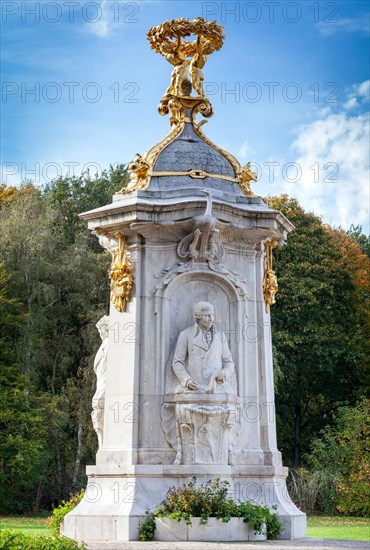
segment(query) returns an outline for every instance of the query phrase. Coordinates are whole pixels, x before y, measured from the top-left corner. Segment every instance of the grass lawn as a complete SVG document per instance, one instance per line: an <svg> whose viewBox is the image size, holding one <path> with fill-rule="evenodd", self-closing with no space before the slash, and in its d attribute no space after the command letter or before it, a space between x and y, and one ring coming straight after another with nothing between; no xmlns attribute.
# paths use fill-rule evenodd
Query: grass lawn
<svg viewBox="0 0 370 550"><path fill-rule="evenodd" d="M307 534L309 537L320 538L327 538L347 540L370 540L370 522L365 518L356 518L336 516L332 517L313 516L309 516ZM31 534L51 534L51 530L46 525L47 516L28 517L20 516L11 516L3 517L0 517L0 529L15 529Z"/></svg>
<svg viewBox="0 0 370 550"><path fill-rule="evenodd" d="M43 517L39 516L35 517L15 516L0 517L0 529L9 529L20 530L25 533L30 534L38 535L39 534L51 534L51 529L49 529L46 522L47 518L46 515Z"/></svg>
<svg viewBox="0 0 370 550"><path fill-rule="evenodd" d="M308 521L307 536L317 538L327 538L347 540L362 540L366 541L370 540L370 521L365 518L360 518L337 516L331 517L313 516L309 516Z"/></svg>

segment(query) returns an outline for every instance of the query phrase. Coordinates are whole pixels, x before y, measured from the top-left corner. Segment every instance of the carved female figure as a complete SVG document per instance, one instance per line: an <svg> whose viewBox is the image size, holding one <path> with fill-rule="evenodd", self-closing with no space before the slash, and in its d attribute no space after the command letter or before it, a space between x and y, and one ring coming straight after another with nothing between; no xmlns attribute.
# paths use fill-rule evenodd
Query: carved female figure
<svg viewBox="0 0 370 550"><path fill-rule="evenodd" d="M92 412L91 414L93 425L98 437L99 448L101 448L103 443L104 417L106 380L107 372L107 354L109 330L109 316L105 315L100 319L96 325L100 335L102 342L95 357L94 364L94 370L97 380L95 393L92 399Z"/></svg>

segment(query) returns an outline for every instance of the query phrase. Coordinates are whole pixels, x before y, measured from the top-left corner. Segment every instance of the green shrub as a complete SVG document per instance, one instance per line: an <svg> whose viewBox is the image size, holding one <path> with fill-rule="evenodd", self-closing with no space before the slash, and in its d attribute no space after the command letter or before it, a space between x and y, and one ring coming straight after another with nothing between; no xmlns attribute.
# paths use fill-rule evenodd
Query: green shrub
<svg viewBox="0 0 370 550"><path fill-rule="evenodd" d="M82 499L84 495L84 490L80 490L82 492L72 495L69 501L63 501L58 507L53 509L52 514L47 521L49 527L53 530L53 534L57 536L60 534L60 528L66 514L68 513L76 507Z"/></svg>
<svg viewBox="0 0 370 550"><path fill-rule="evenodd" d="M22 531L10 530L0 530L0 549L3 550L82 550L86 548L86 545L77 542L62 536L47 536L43 535L35 536L23 533Z"/></svg>
<svg viewBox="0 0 370 550"><path fill-rule="evenodd" d="M156 526L154 514L153 514L147 509L145 517L140 519L138 528L139 534L139 540L145 541L149 541L154 539L154 537Z"/></svg>
<svg viewBox="0 0 370 550"><path fill-rule="evenodd" d="M346 478L343 476L339 481L337 485L338 497L338 504L337 508L339 512L369 518L370 516L370 489L369 485L370 473L370 464L360 464L353 473L352 473Z"/></svg>
<svg viewBox="0 0 370 550"><path fill-rule="evenodd" d="M368 481L370 473L370 425L369 416L370 400L363 398L353 407L340 407L334 420L334 425L324 429L312 443L312 450L308 458L312 469L324 472L328 476L332 475L334 482L335 493L334 500L337 511L343 513L365 517L370 517L370 490Z"/></svg>
<svg viewBox="0 0 370 550"><path fill-rule="evenodd" d="M147 511L145 517L140 520L138 528L140 540L153 540L155 532L155 518L165 517L179 521L184 520L187 525L191 525L191 519L199 516L201 525L207 524L209 518L213 516L223 522L228 522L233 517L240 517L253 528L255 533L262 533L265 527L268 538L275 539L281 529L281 523L276 513L271 511L267 506L262 506L246 502L237 502L232 498L228 498L229 483L218 479L196 486L196 479L194 476L189 483L177 488L172 486L168 491L164 500L157 506L153 512Z"/></svg>

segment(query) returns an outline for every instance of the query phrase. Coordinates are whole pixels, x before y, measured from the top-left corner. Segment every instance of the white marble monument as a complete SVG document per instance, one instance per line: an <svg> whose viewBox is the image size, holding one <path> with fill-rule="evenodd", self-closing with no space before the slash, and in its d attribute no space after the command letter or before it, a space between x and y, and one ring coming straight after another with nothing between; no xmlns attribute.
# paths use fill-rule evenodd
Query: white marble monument
<svg viewBox="0 0 370 550"><path fill-rule="evenodd" d="M83 541L125 541L138 539L137 525L145 510L161 502L170 486L186 483L194 475L201 483L216 477L230 481L232 497L276 507L284 525L280 538L289 539L304 537L306 533L306 517L291 501L286 489L287 468L283 467L276 439L270 312L277 289L276 277L272 269L272 246L283 245L293 226L282 214L269 208L249 187L255 176L249 164L242 167L234 156L212 143L204 134L196 115L212 116L212 108L203 91L202 70L206 56L222 47L222 28L199 19L170 21L150 30L148 36L152 47L174 65L171 84L158 107L161 114L170 114L171 131L163 140L130 165L131 180L128 187L115 195L112 203L82 215L105 248L112 253L109 336L104 347L104 387L94 403L105 420L93 421L99 437L96 465L87 467L88 483L84 499L64 520L62 531L66 536ZM184 39L192 34L198 35L194 42Z"/></svg>

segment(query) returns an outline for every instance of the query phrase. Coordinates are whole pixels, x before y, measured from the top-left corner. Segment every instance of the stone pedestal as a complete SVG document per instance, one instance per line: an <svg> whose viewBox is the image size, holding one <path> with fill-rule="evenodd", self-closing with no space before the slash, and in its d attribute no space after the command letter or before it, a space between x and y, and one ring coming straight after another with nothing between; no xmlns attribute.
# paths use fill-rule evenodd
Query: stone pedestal
<svg viewBox="0 0 370 550"><path fill-rule="evenodd" d="M84 499L64 520L63 535L83 541L119 541L136 540L139 517L163 499L169 487L181 485L195 476L200 483L216 477L230 481L233 498L276 506L285 523L281 538L297 538L305 536L305 516L292 504L286 489L287 469L282 466L276 440L270 317L263 295L264 261L264 243L268 238L283 243L292 226L281 214L268 208L260 198L243 196L232 183L219 182L219 190L213 190L211 216L215 221L221 245L219 257L199 254L197 259L181 258L179 244L199 227L207 207L207 198L202 190L208 181L196 185L190 177L182 176L186 181L178 189L135 191L128 196L116 195L112 204L85 214L91 229L100 236L101 242L112 252L117 246L117 233L126 235L126 250L135 263L133 292L125 312L118 312L112 304L110 312L103 441L96 458L96 465L87 467L89 481ZM235 367L237 383L235 394L177 394L174 388L178 382L172 368L173 355L180 332L193 324L193 304L202 301L212 302L215 309L215 323L226 336ZM179 456L178 437L181 438L183 452Z"/></svg>

